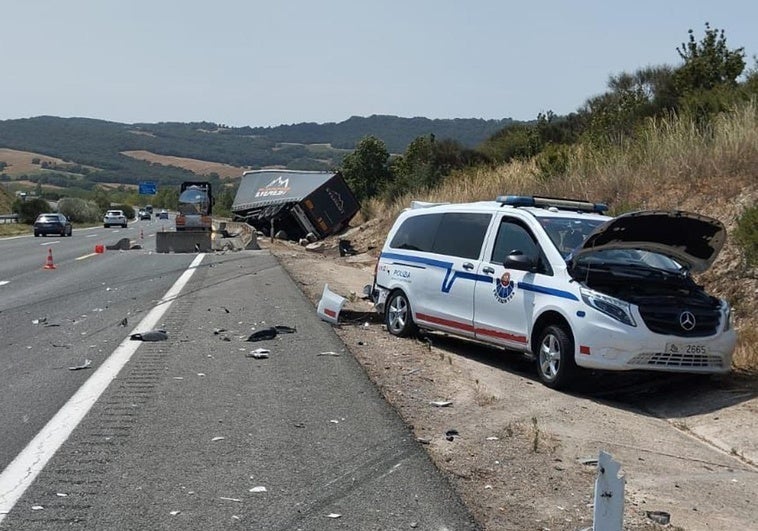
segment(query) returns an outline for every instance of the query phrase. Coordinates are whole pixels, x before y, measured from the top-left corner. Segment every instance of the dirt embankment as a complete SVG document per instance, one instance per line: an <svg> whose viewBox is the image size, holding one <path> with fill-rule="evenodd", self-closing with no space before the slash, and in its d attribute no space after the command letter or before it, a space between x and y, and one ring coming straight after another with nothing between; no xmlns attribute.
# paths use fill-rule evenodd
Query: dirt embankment
<svg viewBox="0 0 758 531"><path fill-rule="evenodd" d="M533 365L516 354L434 333L422 339L399 339L388 334L368 301L361 300L363 286L371 282L377 249L384 243L375 221L345 235L362 254L340 258L336 237L323 242L322 253L310 253L294 243L259 239L261 247L273 252L315 306L325 285L348 300L335 330L385 396L424 445L433 461L448 477L484 529L513 530L535 529L570 530L585 529L592 525L593 484L597 473L593 461L603 449L621 463L626 479L625 530L663 529L647 516L648 511L665 511L671 515L671 529L750 529L758 519L758 511L753 500L758 499L758 387L755 381L734 376L715 382L700 378L659 375L590 375L586 385L575 395L548 390L537 381ZM451 402L443 408L432 402Z"/></svg>

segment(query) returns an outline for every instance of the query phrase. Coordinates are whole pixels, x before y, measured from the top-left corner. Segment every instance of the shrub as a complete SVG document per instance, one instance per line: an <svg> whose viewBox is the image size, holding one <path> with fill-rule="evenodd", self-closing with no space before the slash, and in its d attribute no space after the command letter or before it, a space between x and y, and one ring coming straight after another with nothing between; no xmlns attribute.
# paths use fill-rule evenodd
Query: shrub
<svg viewBox="0 0 758 531"><path fill-rule="evenodd" d="M758 205L753 205L745 210L738 220L734 235L735 239L742 248L748 268L758 266Z"/></svg>
<svg viewBox="0 0 758 531"><path fill-rule="evenodd" d="M551 178L564 176L568 173L570 157L569 159L570 147L563 145L549 144L535 157L536 171L536 177L543 182L549 181Z"/></svg>
<svg viewBox="0 0 758 531"><path fill-rule="evenodd" d="M67 197L60 200L58 204L59 211L68 217L72 222L83 223L99 222L102 216L98 205L93 201L88 201L78 198Z"/></svg>
<svg viewBox="0 0 758 531"><path fill-rule="evenodd" d="M43 199L37 198L24 201L20 200L15 201L12 208L14 212L18 214L20 223L33 224L39 214L43 213L50 212L51 208L49 203Z"/></svg>

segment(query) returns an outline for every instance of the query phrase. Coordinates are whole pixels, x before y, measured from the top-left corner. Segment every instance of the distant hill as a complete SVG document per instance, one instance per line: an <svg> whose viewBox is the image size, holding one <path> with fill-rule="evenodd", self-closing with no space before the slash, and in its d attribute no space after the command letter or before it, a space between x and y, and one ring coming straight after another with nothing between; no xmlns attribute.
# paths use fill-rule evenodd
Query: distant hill
<svg viewBox="0 0 758 531"><path fill-rule="evenodd" d="M432 134L441 139L454 139L466 147L474 148L498 131L516 122L511 119L492 120L476 119L431 119L420 117L410 118L382 115L373 115L369 117L352 117L340 123L303 123L264 128L242 128L238 130L257 136L263 136L276 142L293 142L306 144L327 143L336 148L353 149L359 140L369 134L381 139L387 146L390 152L403 153L412 140L420 136Z"/></svg>
<svg viewBox="0 0 758 531"><path fill-rule="evenodd" d="M273 167L326 170L338 167L343 157L365 136L372 135L381 139L392 153L402 153L410 142L419 136L432 134L441 139L453 139L467 147L474 147L496 132L511 124L514 120L451 119L437 120L388 116L353 117L343 122L321 124L305 123L263 128L244 127L234 128L207 122L185 123L126 124L85 118L40 117L0 121L0 148L39 154L43 160L34 172L44 183L56 186L90 188L96 183L134 184L147 179L172 184L198 177L199 168L214 168L213 164L180 163L180 158L246 169ZM28 175L3 170L3 159L0 151L0 179L7 181ZM217 177L223 176L209 169Z"/></svg>

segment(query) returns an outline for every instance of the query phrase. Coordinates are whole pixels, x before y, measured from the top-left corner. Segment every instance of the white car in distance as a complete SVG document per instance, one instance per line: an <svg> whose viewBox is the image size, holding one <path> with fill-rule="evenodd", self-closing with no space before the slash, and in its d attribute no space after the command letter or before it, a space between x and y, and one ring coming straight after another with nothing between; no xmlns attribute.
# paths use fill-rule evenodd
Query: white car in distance
<svg viewBox="0 0 758 531"><path fill-rule="evenodd" d="M127 228L127 219L122 210L108 210L105 214L103 220L103 224L106 229L114 225L118 225L123 228Z"/></svg>

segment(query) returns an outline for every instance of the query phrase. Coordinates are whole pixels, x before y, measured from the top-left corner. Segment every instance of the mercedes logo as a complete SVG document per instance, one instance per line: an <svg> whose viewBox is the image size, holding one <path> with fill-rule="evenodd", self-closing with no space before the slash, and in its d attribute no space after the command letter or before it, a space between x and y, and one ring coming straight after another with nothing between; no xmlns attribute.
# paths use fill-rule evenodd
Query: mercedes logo
<svg viewBox="0 0 758 531"><path fill-rule="evenodd" d="M685 311L680 314L679 319L680 324L683 329L687 331L691 331L695 327L696 321L695 317L693 313L689 311Z"/></svg>

